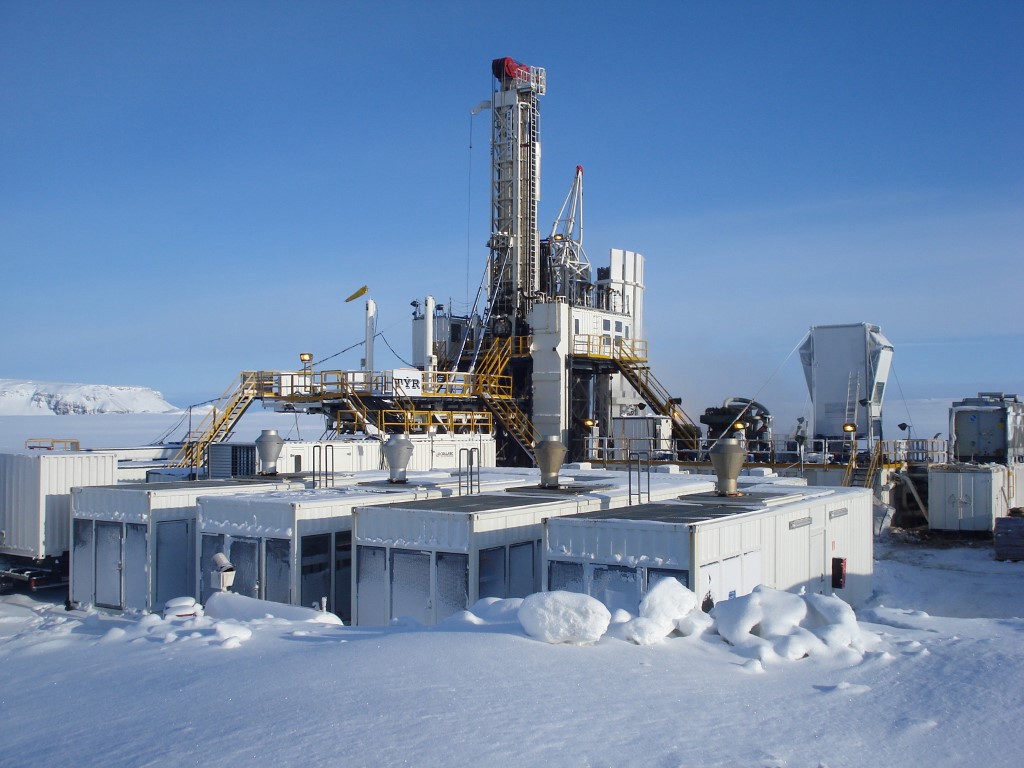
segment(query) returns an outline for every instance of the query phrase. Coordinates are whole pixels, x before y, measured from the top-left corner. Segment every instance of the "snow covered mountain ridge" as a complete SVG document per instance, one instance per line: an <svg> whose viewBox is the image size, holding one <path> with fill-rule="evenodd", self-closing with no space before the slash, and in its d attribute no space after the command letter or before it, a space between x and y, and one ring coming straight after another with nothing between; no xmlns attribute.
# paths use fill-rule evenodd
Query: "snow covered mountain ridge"
<svg viewBox="0 0 1024 768"><path fill-rule="evenodd" d="M160 392L144 387L45 382L10 379L0 379L0 415L76 415L110 413L165 413L180 410L165 400Z"/></svg>

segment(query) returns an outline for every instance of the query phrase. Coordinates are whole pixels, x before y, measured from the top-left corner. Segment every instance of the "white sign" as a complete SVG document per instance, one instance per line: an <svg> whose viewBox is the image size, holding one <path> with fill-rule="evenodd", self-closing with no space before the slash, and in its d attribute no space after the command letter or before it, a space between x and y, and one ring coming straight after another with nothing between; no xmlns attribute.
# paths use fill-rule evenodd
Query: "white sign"
<svg viewBox="0 0 1024 768"><path fill-rule="evenodd" d="M393 386L393 390L392 394L403 396L420 396L422 393L422 380L423 372L417 369L411 368L404 369L394 369L392 372Z"/></svg>

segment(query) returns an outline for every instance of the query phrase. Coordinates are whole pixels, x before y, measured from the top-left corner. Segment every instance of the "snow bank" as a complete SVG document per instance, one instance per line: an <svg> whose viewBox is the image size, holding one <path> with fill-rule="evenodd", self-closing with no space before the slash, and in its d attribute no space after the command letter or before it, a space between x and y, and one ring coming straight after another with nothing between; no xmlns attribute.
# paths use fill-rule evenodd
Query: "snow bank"
<svg viewBox="0 0 1024 768"><path fill-rule="evenodd" d="M696 609L696 595L676 579L668 578L660 581L651 588L639 606L639 616L627 622L624 628L624 637L640 645L649 645L660 641L679 628L681 621L685 631L681 633L685 635L695 634L703 623L696 620L687 625L690 616Z"/></svg>
<svg viewBox="0 0 1024 768"><path fill-rule="evenodd" d="M862 654L864 645L852 608L838 597L821 595L798 595L758 585L751 594L719 602L711 611L718 633L731 645L750 652L763 662L778 658L792 659L833 654L850 649Z"/></svg>
<svg viewBox="0 0 1024 768"><path fill-rule="evenodd" d="M209 597L205 606L205 616L217 619L228 619L238 621L251 621L261 619L276 618L294 622L306 622L335 625L342 625L343 621L334 614L315 610L308 608L260 600L229 592L217 592Z"/></svg>
<svg viewBox="0 0 1024 768"><path fill-rule="evenodd" d="M518 618L527 634L548 643L563 643L586 644L598 641L608 628L612 615L601 602L587 595L560 591L529 595L524 600L518 611Z"/></svg>

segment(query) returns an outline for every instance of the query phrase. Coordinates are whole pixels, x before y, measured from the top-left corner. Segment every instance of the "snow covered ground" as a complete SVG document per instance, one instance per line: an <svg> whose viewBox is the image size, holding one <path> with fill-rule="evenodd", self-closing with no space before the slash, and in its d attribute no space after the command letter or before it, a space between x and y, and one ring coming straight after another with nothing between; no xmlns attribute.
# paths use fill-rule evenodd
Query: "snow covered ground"
<svg viewBox="0 0 1024 768"><path fill-rule="evenodd" d="M258 603L280 617L267 617L249 605L213 605L215 615L166 621L157 615L122 617L65 610L55 603L16 594L0 598L0 742L5 766L72 765L1019 766L1024 739L1019 723L1024 710L1024 563L995 563L987 545L934 547L888 538L878 543L878 596L853 625L840 618L818 636L831 633L828 643L797 636L799 619L791 612L800 597L763 594L756 603L724 602L714 611L721 633L691 623L688 637L677 633L650 645L636 645L618 615L600 641L590 645L550 644L527 635L519 621L518 601L484 604L433 629L406 624L368 630L307 621L302 609ZM772 623L775 651L813 640L809 657L795 659L757 647L744 628L768 635Z"/></svg>
<svg viewBox="0 0 1024 768"><path fill-rule="evenodd" d="M564 604L534 606L521 617L517 601L482 604L431 629L405 622L384 628L353 628L313 621L315 614L291 607L229 601L194 619L65 611L61 592L0 596L0 766L63 764L82 766L278 765L771 766L1019 766L1024 749L1024 563L996 563L989 543L924 544L907 537L885 536L876 545L875 596L854 620L838 606L771 592L718 604L711 618L690 611L690 599L661 600L641 618L590 611L581 625L601 638L592 644L548 643L573 627ZM104 416L51 418L83 440L90 448L123 444L125 435L158 433L171 425L167 415ZM0 443L20 443L19 424L34 417L0 419ZM256 411L250 429L255 437L264 420L290 418Z"/></svg>

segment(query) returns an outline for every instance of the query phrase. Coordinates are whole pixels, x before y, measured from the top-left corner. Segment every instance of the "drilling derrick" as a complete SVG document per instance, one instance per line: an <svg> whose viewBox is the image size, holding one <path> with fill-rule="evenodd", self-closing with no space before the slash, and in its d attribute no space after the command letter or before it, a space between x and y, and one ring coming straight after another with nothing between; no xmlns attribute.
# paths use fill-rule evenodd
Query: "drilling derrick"
<svg viewBox="0 0 1024 768"><path fill-rule="evenodd" d="M492 99L491 232L489 243L489 299L486 318L492 335L500 337L528 335L525 319L541 287L540 247L537 220L540 181L539 98L545 91L545 69L520 64L509 57L493 60L494 90Z"/></svg>

